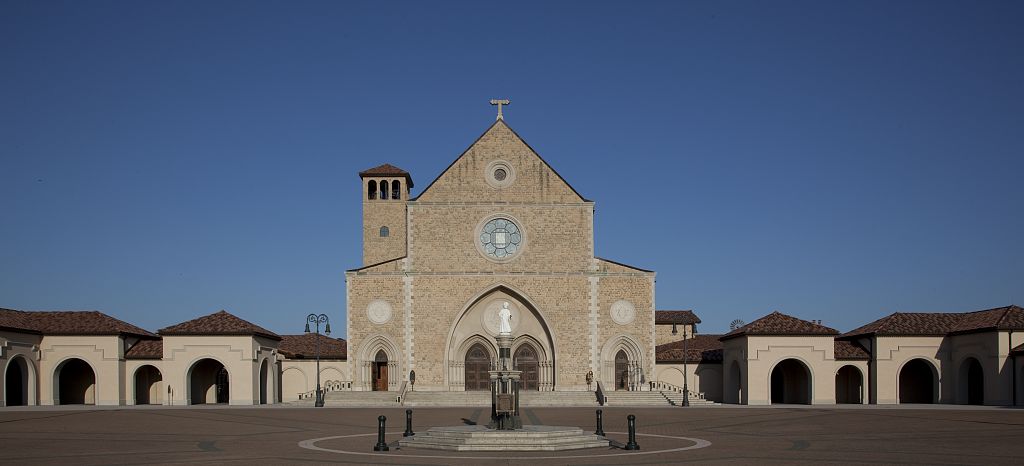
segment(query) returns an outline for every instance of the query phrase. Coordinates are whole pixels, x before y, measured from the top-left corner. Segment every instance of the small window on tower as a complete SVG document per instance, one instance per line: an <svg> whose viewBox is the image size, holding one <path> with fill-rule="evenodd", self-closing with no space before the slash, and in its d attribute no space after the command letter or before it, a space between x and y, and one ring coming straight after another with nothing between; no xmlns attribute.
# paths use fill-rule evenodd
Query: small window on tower
<svg viewBox="0 0 1024 466"><path fill-rule="evenodd" d="M386 181L381 181L380 184L380 199L384 200L388 199L388 182Z"/></svg>
<svg viewBox="0 0 1024 466"><path fill-rule="evenodd" d="M368 183L367 199L372 200L376 199L377 195L377 182L371 179Z"/></svg>
<svg viewBox="0 0 1024 466"><path fill-rule="evenodd" d="M386 226L382 226L380 229L379 233L380 237L388 237L389 235L389 228Z"/></svg>
<svg viewBox="0 0 1024 466"><path fill-rule="evenodd" d="M401 185L400 181L396 180L392 182L392 193L391 198L396 200L401 199Z"/></svg>

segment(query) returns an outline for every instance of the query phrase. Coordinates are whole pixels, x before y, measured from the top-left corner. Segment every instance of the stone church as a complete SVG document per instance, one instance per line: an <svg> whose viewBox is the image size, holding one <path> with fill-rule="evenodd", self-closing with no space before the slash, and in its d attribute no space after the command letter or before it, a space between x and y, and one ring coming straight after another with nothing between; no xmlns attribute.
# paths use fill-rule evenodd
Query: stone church
<svg viewBox="0 0 1024 466"><path fill-rule="evenodd" d="M587 390L587 373L610 390L641 387L655 371L655 272L598 257L594 250L594 202L578 192L500 117L416 197L410 197L414 178L407 172L387 163L361 172L363 217L363 265L346 273L349 364L355 390L394 390L414 373L416 391L471 391L488 389L488 373L497 357L498 310L507 302L512 312L514 366L523 372L523 389L545 391Z"/></svg>

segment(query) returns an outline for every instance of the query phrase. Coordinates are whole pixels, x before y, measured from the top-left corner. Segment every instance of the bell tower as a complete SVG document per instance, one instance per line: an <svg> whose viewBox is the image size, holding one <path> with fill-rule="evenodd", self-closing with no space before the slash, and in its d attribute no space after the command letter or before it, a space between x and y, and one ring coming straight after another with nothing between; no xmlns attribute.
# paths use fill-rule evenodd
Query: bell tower
<svg viewBox="0 0 1024 466"><path fill-rule="evenodd" d="M389 164L384 164L358 173L362 181L363 231L363 267L406 256L407 221L406 206L413 183L411 176L408 172Z"/></svg>

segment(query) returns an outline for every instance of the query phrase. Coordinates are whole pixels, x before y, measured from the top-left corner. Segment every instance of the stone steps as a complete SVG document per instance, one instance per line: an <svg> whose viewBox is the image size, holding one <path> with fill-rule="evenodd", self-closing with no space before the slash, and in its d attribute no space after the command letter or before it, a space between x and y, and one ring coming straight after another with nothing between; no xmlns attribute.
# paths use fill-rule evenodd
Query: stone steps
<svg viewBox="0 0 1024 466"><path fill-rule="evenodd" d="M606 406L669 406L677 403L671 400L663 393L659 391L615 391L606 393Z"/></svg>
<svg viewBox="0 0 1024 466"><path fill-rule="evenodd" d="M325 394L324 398L325 406L332 407L393 407L400 406L397 400L398 392L368 391L336 391ZM303 400L303 404L313 405L313 400Z"/></svg>
<svg viewBox="0 0 1024 466"><path fill-rule="evenodd" d="M404 406L415 407L460 407L464 406L473 407L489 407L491 403L491 395L489 391L438 392L418 391L420 392L407 392L404 402Z"/></svg>
<svg viewBox="0 0 1024 466"><path fill-rule="evenodd" d="M403 448L418 448L453 451L556 451L588 448L609 447L609 440L586 432L577 427L545 426L524 425L522 429L507 431L490 430L482 426L466 426L434 427L410 437L401 439L398 444Z"/></svg>

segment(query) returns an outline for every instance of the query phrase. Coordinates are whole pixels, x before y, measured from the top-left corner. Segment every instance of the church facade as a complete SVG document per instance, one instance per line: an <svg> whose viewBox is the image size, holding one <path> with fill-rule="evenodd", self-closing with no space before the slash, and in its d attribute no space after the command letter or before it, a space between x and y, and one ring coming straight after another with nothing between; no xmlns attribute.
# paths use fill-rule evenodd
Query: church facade
<svg viewBox="0 0 1024 466"><path fill-rule="evenodd" d="M409 196L414 181L409 173L388 164L361 172L363 215L363 266L346 272L349 362L355 390L394 390L415 375L415 390L431 391L487 390L487 372L497 358L498 312L506 302L512 313L513 363L523 374L523 389L545 391L586 390L588 374L608 389L638 389L654 374L655 272L600 258L594 252L594 202L582 196L500 118L414 199Z"/></svg>

